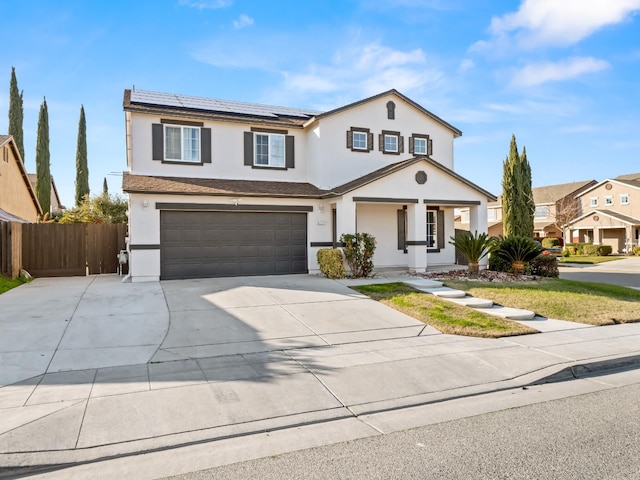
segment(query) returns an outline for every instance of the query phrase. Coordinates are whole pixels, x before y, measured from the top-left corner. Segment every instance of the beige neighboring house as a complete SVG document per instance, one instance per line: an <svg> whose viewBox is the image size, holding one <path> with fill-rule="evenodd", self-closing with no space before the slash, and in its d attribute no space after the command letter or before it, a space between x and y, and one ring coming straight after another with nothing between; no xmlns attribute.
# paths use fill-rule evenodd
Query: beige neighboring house
<svg viewBox="0 0 640 480"><path fill-rule="evenodd" d="M535 206L534 221L534 238L546 238L550 237L563 238L563 225L582 214L582 204L577 200L576 195L596 184L596 180L589 180L538 187L532 189ZM493 236L499 236L503 234L502 210L502 196L498 196L497 201L487 203L488 235ZM463 208L460 212L460 223L457 228L468 230L468 212Z"/></svg>
<svg viewBox="0 0 640 480"><path fill-rule="evenodd" d="M626 253L634 246L640 245L640 173L623 175L602 181L579 193L575 198L579 202L582 214L567 223L567 240L574 242L582 242L606 245L610 245L615 253Z"/></svg>
<svg viewBox="0 0 640 480"><path fill-rule="evenodd" d="M62 205L60 200L53 176L51 176L51 197L50 204L51 214L57 214L62 212L66 207ZM29 180L34 191L36 191L37 174L28 174Z"/></svg>
<svg viewBox="0 0 640 480"><path fill-rule="evenodd" d="M14 140L11 135L0 135L0 221L31 223L36 222L42 213L35 191L30 182L24 165Z"/></svg>

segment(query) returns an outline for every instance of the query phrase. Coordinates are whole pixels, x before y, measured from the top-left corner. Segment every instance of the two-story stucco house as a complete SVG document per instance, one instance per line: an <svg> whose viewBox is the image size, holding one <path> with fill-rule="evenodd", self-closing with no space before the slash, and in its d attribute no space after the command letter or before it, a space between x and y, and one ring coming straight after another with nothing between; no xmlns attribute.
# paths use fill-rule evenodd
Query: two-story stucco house
<svg viewBox="0 0 640 480"><path fill-rule="evenodd" d="M612 247L614 253L624 253L629 251L631 247L640 245L640 173L623 175L602 181L581 192L575 197L581 205L582 214L569 222L567 226L568 241L608 245Z"/></svg>
<svg viewBox="0 0 640 480"><path fill-rule="evenodd" d="M482 232L487 230L486 205L496 197L454 172L453 142L462 132L394 89L327 112L151 92L132 89L124 92L128 172L123 175L123 190L129 194L129 234L130 274L132 281L225 276L304 273L318 272L316 255L318 248L335 246L342 233L366 232L375 236L377 243L374 259L375 267L398 267L422 273L428 265L454 264L455 252L448 240L454 232L454 207L469 207L471 228Z"/></svg>

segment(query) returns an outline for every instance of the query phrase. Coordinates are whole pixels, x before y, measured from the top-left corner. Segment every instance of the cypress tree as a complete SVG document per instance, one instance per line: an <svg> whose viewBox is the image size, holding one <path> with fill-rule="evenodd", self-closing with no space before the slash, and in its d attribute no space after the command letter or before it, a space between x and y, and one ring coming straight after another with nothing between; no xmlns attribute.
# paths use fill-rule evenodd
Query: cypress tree
<svg viewBox="0 0 640 480"><path fill-rule="evenodd" d="M45 98L40 108L37 133L36 154L36 194L44 214L50 213L51 187L50 164L49 136L48 109Z"/></svg>
<svg viewBox="0 0 640 480"><path fill-rule="evenodd" d="M9 120L8 133L13 136L15 142L23 162L25 162L25 160L23 126L23 93L19 91L15 71L15 67L12 67L10 86L9 113Z"/></svg>
<svg viewBox="0 0 640 480"><path fill-rule="evenodd" d="M106 177L104 177L103 184L103 195L106 196L108 195L108 186Z"/></svg>
<svg viewBox="0 0 640 480"><path fill-rule="evenodd" d="M76 193L75 198L77 207L82 203L84 197L89 195L89 179L87 155L86 132L86 121L84 109L82 105L81 108L78 129L77 143L76 162L76 183L75 181Z"/></svg>
<svg viewBox="0 0 640 480"><path fill-rule="evenodd" d="M531 184L531 169L526 157L526 149L523 149L523 154L519 156L515 135L512 135L509 154L506 158L503 167L503 196L502 200L503 216L503 228L505 236L519 235L531 237L533 233L533 217L535 208L533 200Z"/></svg>

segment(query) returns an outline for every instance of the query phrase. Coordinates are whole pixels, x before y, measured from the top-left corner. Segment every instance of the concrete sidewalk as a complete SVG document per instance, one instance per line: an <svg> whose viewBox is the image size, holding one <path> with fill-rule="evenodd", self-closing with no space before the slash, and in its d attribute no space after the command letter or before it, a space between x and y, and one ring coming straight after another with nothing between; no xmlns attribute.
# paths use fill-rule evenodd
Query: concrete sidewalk
<svg viewBox="0 0 640 480"><path fill-rule="evenodd" d="M0 296L0 325L3 329L26 317L32 330L52 324L49 337L35 333L23 342L34 341L39 349L17 345L12 348L8 339L2 346L2 370L19 380L0 388L0 467L6 473L14 469L79 463L253 433L345 419L359 419L370 414L525 385L577 364L628 358L634 363L640 354L640 324L589 327L559 322L547 333L500 339L484 339L446 335L360 295L338 282L311 276L262 277L165 282L150 284L122 284L113 276L65 280L55 279L38 280ZM10 348L27 358L45 355L40 368L32 363L22 370ZM60 303L51 316L31 294ZM37 307L30 317L27 302L29 297ZM352 428L366 430L372 427L358 421ZM57 324L65 317L67 326ZM4 362L13 357L13 366Z"/></svg>

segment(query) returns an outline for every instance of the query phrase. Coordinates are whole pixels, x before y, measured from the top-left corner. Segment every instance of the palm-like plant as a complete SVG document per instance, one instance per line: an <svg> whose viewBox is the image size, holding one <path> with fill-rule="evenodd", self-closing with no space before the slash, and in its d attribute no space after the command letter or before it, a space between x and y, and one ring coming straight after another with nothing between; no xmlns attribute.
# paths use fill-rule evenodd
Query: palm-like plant
<svg viewBox="0 0 640 480"><path fill-rule="evenodd" d="M479 234L476 230L473 234L470 232L460 232L451 237L449 243L455 246L467 260L468 266L468 278L477 278L479 269L479 261L487 255L491 251L493 242L486 233Z"/></svg>
<svg viewBox="0 0 640 480"><path fill-rule="evenodd" d="M524 236L514 236L504 238L497 242L493 253L507 261L511 262L513 273L518 275L523 273L525 264L540 255L542 251L541 245L530 237Z"/></svg>

